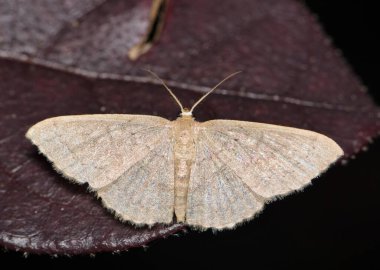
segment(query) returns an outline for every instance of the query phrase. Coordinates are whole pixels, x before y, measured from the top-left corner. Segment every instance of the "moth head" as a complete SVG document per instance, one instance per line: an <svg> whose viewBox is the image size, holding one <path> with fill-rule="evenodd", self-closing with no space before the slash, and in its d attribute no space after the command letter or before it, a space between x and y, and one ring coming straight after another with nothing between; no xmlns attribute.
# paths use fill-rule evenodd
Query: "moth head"
<svg viewBox="0 0 380 270"><path fill-rule="evenodd" d="M179 106L181 110L181 114L179 115L186 117L192 116L192 113L197 105L203 101L206 97L219 87L222 83L241 72L242 71L238 71L231 74L226 77L216 85L210 90L203 95L191 108L191 109L184 108L182 104L172 91L166 84L164 80L159 77L158 75L151 71L147 69L143 69L146 71L153 75L153 76L159 80L160 80L163 85Z"/></svg>
<svg viewBox="0 0 380 270"><path fill-rule="evenodd" d="M184 108L181 112L180 116L183 117L192 117L192 111L191 113L190 109L186 108Z"/></svg>

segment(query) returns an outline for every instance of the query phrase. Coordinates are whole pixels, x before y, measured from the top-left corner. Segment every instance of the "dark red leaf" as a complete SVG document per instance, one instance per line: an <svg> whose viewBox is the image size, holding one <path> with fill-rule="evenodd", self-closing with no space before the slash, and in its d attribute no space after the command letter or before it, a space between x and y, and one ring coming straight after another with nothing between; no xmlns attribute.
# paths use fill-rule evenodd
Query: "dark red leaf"
<svg viewBox="0 0 380 270"><path fill-rule="evenodd" d="M62 179L49 164L24 137L27 128L45 118L59 115L91 113L119 113L154 114L173 119L178 115L178 108L161 86L151 80L140 68L150 68L169 81L182 101L189 105L205 91L229 73L238 70L244 71L241 75L225 83L222 88L196 110L195 115L199 120L222 118L256 121L310 129L330 136L340 144L348 156L358 151L380 131L380 112L365 93L364 88L329 42L312 16L300 3L292 0L275 0L217 1L172 1L164 31L159 41L150 52L135 62L130 62L127 57L128 49L138 42L146 27L150 1L73 1L70 7L62 1L51 1L43 6L27 1L18 9L10 2L6 5L0 0L2 22L0 48L0 110L0 242L3 246L38 253L67 253L71 254L121 250L140 245L185 228L179 225L136 228L115 220L83 186L73 185Z"/></svg>

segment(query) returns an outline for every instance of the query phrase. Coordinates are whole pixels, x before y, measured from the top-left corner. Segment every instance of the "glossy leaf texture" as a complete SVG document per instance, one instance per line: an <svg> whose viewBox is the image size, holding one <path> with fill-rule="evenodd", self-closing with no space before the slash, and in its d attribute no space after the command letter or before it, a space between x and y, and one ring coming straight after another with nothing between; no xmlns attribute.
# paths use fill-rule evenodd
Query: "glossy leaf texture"
<svg viewBox="0 0 380 270"><path fill-rule="evenodd" d="M181 224L137 228L114 219L84 187L72 184L62 179L50 165L24 137L26 130L35 123L48 117L72 114L111 113L152 114L174 119L178 115L179 109L162 87L140 68L148 68L158 73L188 106L229 73L239 70L244 72L227 82L194 111L195 117L201 121L212 119L234 119L262 122L310 129L331 137L341 145L347 158L359 151L380 131L380 112L366 93L365 89L323 32L314 18L301 3L293 0L260 0L222 1L193 1L177 0L171 2L164 30L159 40L148 53L133 63L127 59L128 50L139 41L148 24L150 1L123 0L107 1L61 1L19 2L0 0L0 96L0 244L5 247L34 253L77 254L122 250L141 245L184 229Z"/></svg>

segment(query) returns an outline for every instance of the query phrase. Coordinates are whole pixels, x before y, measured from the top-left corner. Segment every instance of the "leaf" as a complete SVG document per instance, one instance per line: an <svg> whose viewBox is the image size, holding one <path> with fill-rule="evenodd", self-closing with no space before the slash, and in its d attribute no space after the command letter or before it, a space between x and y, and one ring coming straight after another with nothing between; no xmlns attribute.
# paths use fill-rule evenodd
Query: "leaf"
<svg viewBox="0 0 380 270"><path fill-rule="evenodd" d="M159 40L148 53L135 62L130 62L127 57L128 51L143 36L149 12L149 1L71 1L70 5L59 0L41 4L26 1L17 9L14 3L0 1L2 22L0 48L0 112L0 244L5 247L36 253L64 253L73 254L125 250L184 229L181 225L136 228L115 220L84 187L68 183L53 170L49 164L24 137L27 128L45 118L59 115L91 113L119 113L152 114L174 119L178 113L178 108L161 86L140 69L149 68L159 73L188 105L227 74L237 70L244 70L240 76L227 82L194 111L198 120L225 118L263 122L309 129L328 135L338 142L345 151L347 157L357 152L380 131L380 112L366 94L362 85L327 39L314 19L301 3L292 0L276 1L218 1L218 5L211 1L172 1L165 28Z"/></svg>

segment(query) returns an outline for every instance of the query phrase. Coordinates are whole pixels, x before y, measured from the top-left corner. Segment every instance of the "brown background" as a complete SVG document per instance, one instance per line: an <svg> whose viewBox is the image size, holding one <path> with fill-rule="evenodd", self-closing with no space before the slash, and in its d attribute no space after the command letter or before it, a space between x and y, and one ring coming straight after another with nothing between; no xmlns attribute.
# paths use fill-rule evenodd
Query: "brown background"
<svg viewBox="0 0 380 270"><path fill-rule="evenodd" d="M334 183L327 186L326 182L317 182L305 192L269 205L265 211L265 219L251 222L238 230L214 234L210 232L201 233L190 232L179 237L171 236L167 239L150 243L148 249L139 248L120 254L99 254L94 258L86 256L69 258L31 255L26 259L19 253L3 251L0 254L0 264L10 263L27 266L40 264L57 266L66 269L74 264L96 268L128 269L134 266L176 266L180 268L184 265L197 267L203 265L225 267L244 266L255 269L286 269L302 267L309 269L348 269L361 268L374 269L379 266L377 257L380 250L380 223L378 215L380 207L380 179L379 174L380 142L378 138L369 148L368 152L361 153L346 166L335 167L328 172L325 179L333 179ZM371 96L380 104L378 72L379 68L379 46L378 13L372 1L346 1L310 0L306 2L313 12L318 14L325 30L332 38L336 46L342 50L345 57L368 88ZM325 195L324 206L320 206L320 193Z"/></svg>

